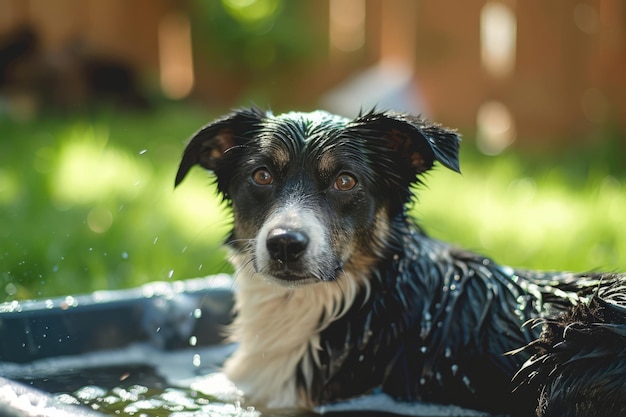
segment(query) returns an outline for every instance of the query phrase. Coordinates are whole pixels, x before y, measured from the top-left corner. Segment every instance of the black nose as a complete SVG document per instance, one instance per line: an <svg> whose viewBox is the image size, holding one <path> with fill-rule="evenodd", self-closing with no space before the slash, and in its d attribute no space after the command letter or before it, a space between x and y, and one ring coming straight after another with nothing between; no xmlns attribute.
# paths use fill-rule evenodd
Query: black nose
<svg viewBox="0 0 626 417"><path fill-rule="evenodd" d="M292 262L298 260L305 251L309 242L307 235L299 231L290 229L277 228L270 231L267 236L266 245L267 249L272 260L275 260L281 262Z"/></svg>

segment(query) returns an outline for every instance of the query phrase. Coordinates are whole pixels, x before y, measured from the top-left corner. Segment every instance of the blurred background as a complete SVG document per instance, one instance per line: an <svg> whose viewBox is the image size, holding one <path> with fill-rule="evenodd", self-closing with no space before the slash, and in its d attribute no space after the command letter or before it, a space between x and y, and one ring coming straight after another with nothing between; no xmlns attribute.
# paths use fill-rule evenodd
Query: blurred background
<svg viewBox="0 0 626 417"><path fill-rule="evenodd" d="M231 270L219 245L230 228L229 212L213 189L211 177L197 168L176 191L172 182L187 139L201 126L233 108L253 104L276 112L322 108L351 117L374 106L421 114L462 132L461 175L435 168L411 210L432 235L495 257L500 263L541 269L626 270L626 4L621 0L471 0L467 1L387 0L0 0L0 302L130 287L154 280L176 280Z"/></svg>

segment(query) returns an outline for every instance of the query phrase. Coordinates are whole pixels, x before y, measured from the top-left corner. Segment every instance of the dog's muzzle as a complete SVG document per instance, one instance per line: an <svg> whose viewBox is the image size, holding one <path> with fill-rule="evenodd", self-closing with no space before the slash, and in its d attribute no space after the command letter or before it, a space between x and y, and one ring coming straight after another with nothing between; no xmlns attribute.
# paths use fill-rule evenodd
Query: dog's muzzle
<svg viewBox="0 0 626 417"><path fill-rule="evenodd" d="M340 257L333 252L328 236L327 226L320 216L309 208L305 208L297 204L290 204L280 209L276 210L264 223L257 235L254 251L254 264L256 272L279 285L291 286L302 285L335 280L341 269Z"/></svg>

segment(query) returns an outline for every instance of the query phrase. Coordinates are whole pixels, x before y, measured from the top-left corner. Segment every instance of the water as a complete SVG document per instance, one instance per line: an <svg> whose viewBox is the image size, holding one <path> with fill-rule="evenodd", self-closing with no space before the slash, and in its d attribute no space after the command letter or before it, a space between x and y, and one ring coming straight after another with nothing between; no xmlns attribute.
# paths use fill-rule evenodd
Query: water
<svg viewBox="0 0 626 417"><path fill-rule="evenodd" d="M206 393L193 387L171 387L154 373L154 369L147 367L132 367L91 369L87 374L76 373L71 375L72 384L76 384L76 380L84 378L83 383L88 383L75 389L55 393L56 400L64 404L85 406L106 415L125 417L154 417L169 416L173 417L220 416L257 417L262 415L252 407L244 407L236 396ZM44 381L30 381L35 386L51 383L56 386L55 391L64 383L55 376ZM207 376L204 385L212 385L211 379L222 379L219 374ZM116 379L119 374L128 375L128 378L121 382Z"/></svg>
<svg viewBox="0 0 626 417"><path fill-rule="evenodd" d="M0 364L0 373L12 380L52 394L60 404L88 407L105 415L125 417L152 417L169 416L173 417L218 416L259 417L260 413L252 407L242 406L242 393L216 369L225 357L232 352L233 346L217 346L198 349L166 352L147 345L140 344L119 350L40 360L25 364Z"/></svg>
<svg viewBox="0 0 626 417"><path fill-rule="evenodd" d="M221 398L195 389L169 386L166 380L158 375L154 367L143 365L104 367L62 372L56 372L52 375L23 379L19 382L26 383L33 387L53 393L56 400L63 404L85 406L106 415L125 417L145 417L210 415L252 417L256 417L260 414L252 408L244 409L237 400L231 397Z"/></svg>
<svg viewBox="0 0 626 417"><path fill-rule="evenodd" d="M38 360L26 364L0 363L0 374L12 380L51 394L60 404L72 406L87 407L104 415L124 417L261 417L311 417L315 413L299 412L262 413L253 407L245 405L242 393L218 370L221 363L234 349L233 345L221 345L192 349L164 351L145 344L138 344L122 349Z"/></svg>

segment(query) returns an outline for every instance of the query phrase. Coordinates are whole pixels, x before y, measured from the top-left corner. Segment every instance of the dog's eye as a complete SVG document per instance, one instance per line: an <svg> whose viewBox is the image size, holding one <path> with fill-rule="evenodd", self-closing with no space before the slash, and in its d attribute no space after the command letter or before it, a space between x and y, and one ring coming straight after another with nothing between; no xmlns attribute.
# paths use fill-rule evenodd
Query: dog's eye
<svg viewBox="0 0 626 417"><path fill-rule="evenodd" d="M272 175L267 169L263 168L259 168L252 174L252 178L255 183L259 185L268 185L272 183L273 181L273 177Z"/></svg>
<svg viewBox="0 0 626 417"><path fill-rule="evenodd" d="M334 184L334 188L340 191L348 191L352 189L356 186L357 182L355 178L351 175L346 173L342 173L336 179Z"/></svg>

